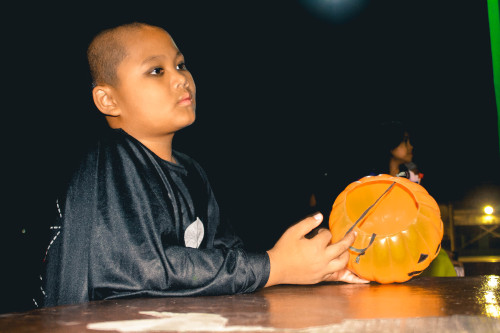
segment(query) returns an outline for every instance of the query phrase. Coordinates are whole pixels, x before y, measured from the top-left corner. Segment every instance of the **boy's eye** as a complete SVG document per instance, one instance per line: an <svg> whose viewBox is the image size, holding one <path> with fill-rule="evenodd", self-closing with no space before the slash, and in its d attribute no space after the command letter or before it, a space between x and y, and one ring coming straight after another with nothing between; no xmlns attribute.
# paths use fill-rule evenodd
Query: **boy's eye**
<svg viewBox="0 0 500 333"><path fill-rule="evenodd" d="M156 67L148 74L155 75L160 75L164 73L164 69L160 67Z"/></svg>
<svg viewBox="0 0 500 333"><path fill-rule="evenodd" d="M179 64L175 67L179 70L187 70L186 64L183 62Z"/></svg>

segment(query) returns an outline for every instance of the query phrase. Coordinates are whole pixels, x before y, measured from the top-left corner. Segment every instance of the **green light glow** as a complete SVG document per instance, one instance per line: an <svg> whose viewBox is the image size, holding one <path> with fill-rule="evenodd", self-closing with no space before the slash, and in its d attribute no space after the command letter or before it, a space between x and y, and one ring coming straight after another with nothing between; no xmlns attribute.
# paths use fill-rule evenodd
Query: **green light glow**
<svg viewBox="0 0 500 333"><path fill-rule="evenodd" d="M500 30L499 7L499 0L488 0L488 13L490 32L491 49L492 53L493 77L494 87L496 100L497 110L497 115L499 138L499 144L500 142Z"/></svg>

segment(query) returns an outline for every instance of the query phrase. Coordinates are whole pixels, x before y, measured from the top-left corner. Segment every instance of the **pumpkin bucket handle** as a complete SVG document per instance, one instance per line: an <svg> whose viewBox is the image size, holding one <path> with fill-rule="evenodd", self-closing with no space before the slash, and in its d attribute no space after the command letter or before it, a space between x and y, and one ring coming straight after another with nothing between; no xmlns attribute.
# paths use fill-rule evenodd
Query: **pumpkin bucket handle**
<svg viewBox="0 0 500 333"><path fill-rule="evenodd" d="M365 210L357 220L349 229L346 233L345 235L346 235L353 230L356 226L368 213L380 200L383 196L389 192L396 183L397 182L393 182L377 199L376 201ZM372 235L369 243L368 246L362 249L355 248L351 246L349 249L359 254L356 258L355 262L359 264L360 256L365 254L366 250L371 246L375 239L376 235L375 233L372 233Z"/></svg>
<svg viewBox="0 0 500 333"><path fill-rule="evenodd" d="M372 233L372 235L369 243L368 246L362 249L358 249L351 246L349 249L353 251L358 253L358 255L355 260L356 263L359 263L360 257L360 256L365 254L366 250L371 246L375 239L376 235L375 233Z"/></svg>

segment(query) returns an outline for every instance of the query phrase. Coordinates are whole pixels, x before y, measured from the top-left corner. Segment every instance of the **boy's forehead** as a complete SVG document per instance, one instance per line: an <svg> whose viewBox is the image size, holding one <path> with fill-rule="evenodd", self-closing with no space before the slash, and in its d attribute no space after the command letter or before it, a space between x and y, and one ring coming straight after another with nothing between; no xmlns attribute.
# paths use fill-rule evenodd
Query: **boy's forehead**
<svg viewBox="0 0 500 333"><path fill-rule="evenodd" d="M146 58L154 54L175 55L178 53L178 49L175 43L169 34L164 30L157 28L153 28L147 27L126 35L124 39L124 44L128 55L136 60L141 60L142 58Z"/></svg>

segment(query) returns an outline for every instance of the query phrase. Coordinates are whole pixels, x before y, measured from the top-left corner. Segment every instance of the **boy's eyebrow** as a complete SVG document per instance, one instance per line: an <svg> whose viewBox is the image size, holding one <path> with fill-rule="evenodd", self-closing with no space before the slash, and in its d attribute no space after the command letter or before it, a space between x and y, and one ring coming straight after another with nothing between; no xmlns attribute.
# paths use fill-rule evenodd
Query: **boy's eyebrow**
<svg viewBox="0 0 500 333"><path fill-rule="evenodd" d="M143 64L157 60L163 59L167 57L164 55L154 55L145 59L142 63ZM178 50L175 57L183 56L181 52L179 51Z"/></svg>

